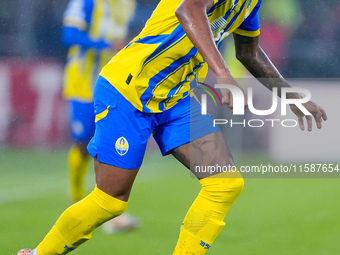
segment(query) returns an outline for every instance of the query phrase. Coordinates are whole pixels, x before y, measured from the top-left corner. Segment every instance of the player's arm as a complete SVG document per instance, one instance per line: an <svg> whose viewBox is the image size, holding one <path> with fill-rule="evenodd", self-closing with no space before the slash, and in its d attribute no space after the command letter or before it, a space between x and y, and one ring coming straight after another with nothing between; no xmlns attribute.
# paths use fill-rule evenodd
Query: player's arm
<svg viewBox="0 0 340 255"><path fill-rule="evenodd" d="M86 49L93 48L95 49L100 50L111 47L111 45L104 40L94 40L89 37L86 31L82 31L77 28L73 27L63 27L62 32L62 42L64 46L69 47L74 45L78 45L82 46L82 48Z"/></svg>
<svg viewBox="0 0 340 255"><path fill-rule="evenodd" d="M236 56L239 61L245 66L252 75L256 78L266 87L271 90L275 87L279 88L278 89L279 96L281 96L281 88L287 87L291 87L288 83L282 76L259 45L259 37L248 37L237 34L234 34L234 38L236 51ZM327 116L324 110L313 102L310 101L304 104L305 108L314 116L318 129L322 127L322 120L326 120ZM295 105L290 105L291 109L298 117L299 123L301 130L304 130L304 123L303 118L306 117L308 129L310 132L312 129L312 117L308 115L304 115ZM289 93L286 97L292 99L302 97L297 93Z"/></svg>
<svg viewBox="0 0 340 255"><path fill-rule="evenodd" d="M110 47L110 44L103 40L95 40L89 36L88 32L87 32L91 22L94 5L93 0L70 0L66 9L63 20L63 25L61 39L64 46L69 47L74 45L78 45L85 49L92 48L99 50Z"/></svg>
<svg viewBox="0 0 340 255"><path fill-rule="evenodd" d="M176 15L188 37L203 57L206 62L216 75L220 83L227 83L240 87L231 74L223 58L217 48L214 39L207 14L207 11L213 6L214 2L213 0L183 0L176 11ZM228 108L232 110L232 97L229 90L221 90L223 97L223 102Z"/></svg>

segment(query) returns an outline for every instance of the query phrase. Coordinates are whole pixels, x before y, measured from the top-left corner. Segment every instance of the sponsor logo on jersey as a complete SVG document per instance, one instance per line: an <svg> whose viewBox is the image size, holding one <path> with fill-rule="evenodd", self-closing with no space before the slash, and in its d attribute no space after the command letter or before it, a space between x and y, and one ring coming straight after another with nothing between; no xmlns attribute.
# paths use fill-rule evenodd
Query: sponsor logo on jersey
<svg viewBox="0 0 340 255"><path fill-rule="evenodd" d="M128 151L129 147L128 141L123 137L119 137L121 138L118 138L115 144L115 148L118 154L121 156L125 155Z"/></svg>

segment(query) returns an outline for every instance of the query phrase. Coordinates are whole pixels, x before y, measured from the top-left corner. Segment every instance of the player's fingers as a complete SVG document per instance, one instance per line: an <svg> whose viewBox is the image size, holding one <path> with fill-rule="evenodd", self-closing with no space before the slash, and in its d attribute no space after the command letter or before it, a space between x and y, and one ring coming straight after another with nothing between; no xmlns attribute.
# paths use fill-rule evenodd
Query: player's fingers
<svg viewBox="0 0 340 255"><path fill-rule="evenodd" d="M304 131L305 127L304 124L303 117L298 117L299 126L302 131Z"/></svg>
<svg viewBox="0 0 340 255"><path fill-rule="evenodd" d="M229 103L231 102L225 103L227 102L223 102L223 104L228 110L233 111L233 106Z"/></svg>
<svg viewBox="0 0 340 255"><path fill-rule="evenodd" d="M231 93L229 93L229 96L230 100L229 98L230 104L229 102L229 107L233 108L233 97Z"/></svg>
<svg viewBox="0 0 340 255"><path fill-rule="evenodd" d="M328 118L328 117L324 109L320 107L319 108L319 109L322 115L322 119L326 121Z"/></svg>
<svg viewBox="0 0 340 255"><path fill-rule="evenodd" d="M233 106L232 97L231 93L227 93L229 94L223 96L222 101L223 105L225 105L227 109L230 109L228 110L233 111Z"/></svg>
<svg viewBox="0 0 340 255"><path fill-rule="evenodd" d="M248 106L248 102L246 96L244 99L244 108L245 110Z"/></svg>
<svg viewBox="0 0 340 255"><path fill-rule="evenodd" d="M230 103L230 97L228 96L223 96L222 100L222 104L228 107Z"/></svg>
<svg viewBox="0 0 340 255"><path fill-rule="evenodd" d="M307 123L308 131L312 131L312 125L313 121L312 123L312 118L309 114L308 116L306 116Z"/></svg>
<svg viewBox="0 0 340 255"><path fill-rule="evenodd" d="M314 115L314 116L316 123L317 128L320 129L322 128L322 116L321 112L318 112L318 113Z"/></svg>
<svg viewBox="0 0 340 255"><path fill-rule="evenodd" d="M233 106L232 103L228 102L230 103L226 106L228 110L229 109L232 113L233 110Z"/></svg>

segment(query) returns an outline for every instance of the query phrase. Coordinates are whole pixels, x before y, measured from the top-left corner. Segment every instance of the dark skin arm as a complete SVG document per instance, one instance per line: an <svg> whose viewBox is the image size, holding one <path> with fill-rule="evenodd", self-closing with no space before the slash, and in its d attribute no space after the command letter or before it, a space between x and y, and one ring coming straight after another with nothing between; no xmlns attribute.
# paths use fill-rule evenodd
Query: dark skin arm
<svg viewBox="0 0 340 255"><path fill-rule="evenodd" d="M182 26L190 40L195 46L201 54L210 67L216 74L218 76L229 78L233 77L232 76L224 61L215 44L213 35L211 30L209 21L206 13L213 5L213 0L184 0L177 9L175 13Z"/></svg>
<svg viewBox="0 0 340 255"><path fill-rule="evenodd" d="M234 38L236 51L236 56L239 61L245 66L252 75L256 78L266 87L271 90L275 87L279 88L278 89L279 96L281 96L281 88L287 87L291 87L288 83L282 76L259 45L259 37L247 37L236 34L234 34ZM310 101L302 105L314 116L318 128L322 128L322 120L326 120L327 116L324 110L313 102ZM312 129L312 117L309 115L305 115L294 105L290 105L291 109L297 116L299 121L300 129L303 130L305 129L303 118L306 117L308 129L310 132ZM289 98L300 98L300 95L296 93L290 93L286 96Z"/></svg>
<svg viewBox="0 0 340 255"><path fill-rule="evenodd" d="M213 6L213 0L184 0L182 2L176 11L176 15L188 37L203 57L209 66L214 72L218 79L218 83L223 84L231 84L236 86L243 90L239 85L232 75L219 51L216 46L207 15L207 11ZM232 110L233 108L232 96L229 90L225 89L221 90L223 97L222 102L228 109Z"/></svg>
<svg viewBox="0 0 340 255"><path fill-rule="evenodd" d="M240 87L231 74L215 44L209 21L206 13L213 5L213 0L183 0L176 11L176 15L188 37L203 57L209 66L217 76L219 84L231 84ZM236 35L235 40L237 55L240 60L253 75L257 78L267 78L263 84L270 89L274 87L274 79L277 87L290 87L288 83L285 81L258 44L258 38L247 38ZM321 121L327 119L326 113L318 106L312 102L308 102L304 105L308 111L314 115L318 128L321 128ZM300 110L291 106L293 112L298 116L300 127L304 131L303 116L307 119L308 130L311 131L312 127L312 118L303 114ZM223 97L222 100L224 105L232 111L233 105L231 92L227 89L221 89ZM293 93L288 96L299 98L299 95ZM278 85L276 79L280 79L280 85ZM267 80L273 80L270 82Z"/></svg>

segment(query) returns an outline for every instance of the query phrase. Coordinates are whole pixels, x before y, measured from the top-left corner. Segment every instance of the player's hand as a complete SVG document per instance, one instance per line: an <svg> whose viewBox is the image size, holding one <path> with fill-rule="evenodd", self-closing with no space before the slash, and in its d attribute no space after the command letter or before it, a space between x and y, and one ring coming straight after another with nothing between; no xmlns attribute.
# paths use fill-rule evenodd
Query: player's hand
<svg viewBox="0 0 340 255"><path fill-rule="evenodd" d="M303 114L299 108L295 105L290 105L290 107L294 114L297 115L300 129L303 131L305 130L304 118L306 118L307 125L308 129L308 131L312 131L312 125L313 121L312 120L312 116L314 117L316 124L317 128L320 129L322 128L322 120L326 121L327 119L327 115L325 111L319 106L310 100L309 102L303 104L303 106L313 115L307 115Z"/></svg>
<svg viewBox="0 0 340 255"><path fill-rule="evenodd" d="M220 90L222 94L222 104L227 107L230 111L233 111L233 96L232 92L228 89L224 88L221 88ZM218 84L229 84L233 85L239 89L242 93L244 97L244 108L247 108L247 98L246 98L244 90L240 87L234 79L231 80L230 78L228 79L218 78Z"/></svg>

